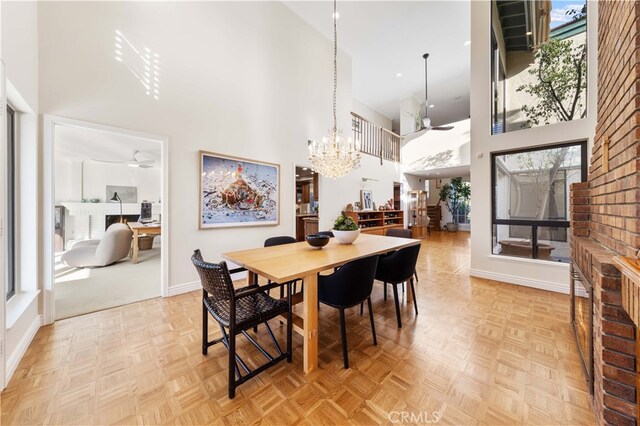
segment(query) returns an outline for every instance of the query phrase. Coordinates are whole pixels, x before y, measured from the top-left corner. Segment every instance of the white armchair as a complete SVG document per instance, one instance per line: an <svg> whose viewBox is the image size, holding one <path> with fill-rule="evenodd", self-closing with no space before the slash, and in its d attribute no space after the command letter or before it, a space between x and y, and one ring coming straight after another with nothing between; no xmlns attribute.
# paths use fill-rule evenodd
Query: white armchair
<svg viewBox="0 0 640 426"><path fill-rule="evenodd" d="M61 260L67 265L73 267L100 267L112 264L126 257L129 253L131 246L132 236L132 232L126 224L117 223L110 226L109 227L101 240L93 240L81 241L75 244L73 248L63 254Z"/></svg>

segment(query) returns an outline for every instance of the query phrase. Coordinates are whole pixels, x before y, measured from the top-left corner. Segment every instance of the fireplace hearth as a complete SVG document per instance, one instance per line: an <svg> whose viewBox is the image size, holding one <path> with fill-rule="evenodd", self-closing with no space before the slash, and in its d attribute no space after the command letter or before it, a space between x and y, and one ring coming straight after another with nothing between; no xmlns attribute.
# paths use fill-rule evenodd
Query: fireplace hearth
<svg viewBox="0 0 640 426"><path fill-rule="evenodd" d="M577 344L581 358L584 372L587 379L589 392L593 395L593 288L575 262L571 262L570 290L571 310L571 319L576 338Z"/></svg>
<svg viewBox="0 0 640 426"><path fill-rule="evenodd" d="M120 216L119 214L117 215L106 215L105 218L105 230L109 228L109 226L115 223L119 223L120 221ZM137 222L139 217L139 215L122 215L123 223L133 222Z"/></svg>

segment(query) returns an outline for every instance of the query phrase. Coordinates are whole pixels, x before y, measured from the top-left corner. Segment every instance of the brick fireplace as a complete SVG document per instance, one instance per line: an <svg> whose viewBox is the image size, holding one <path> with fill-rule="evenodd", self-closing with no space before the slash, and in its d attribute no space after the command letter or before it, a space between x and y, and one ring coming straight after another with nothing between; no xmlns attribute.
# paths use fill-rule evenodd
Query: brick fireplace
<svg viewBox="0 0 640 426"><path fill-rule="evenodd" d="M598 68L598 112L596 134L589 170L588 182L573 185L571 189L571 247L572 273L578 270L593 288L593 406L599 424L638 425L638 400L639 382L637 329L640 306L640 275L637 260L640 238L640 191L639 187L640 151L640 2L599 2Z"/></svg>

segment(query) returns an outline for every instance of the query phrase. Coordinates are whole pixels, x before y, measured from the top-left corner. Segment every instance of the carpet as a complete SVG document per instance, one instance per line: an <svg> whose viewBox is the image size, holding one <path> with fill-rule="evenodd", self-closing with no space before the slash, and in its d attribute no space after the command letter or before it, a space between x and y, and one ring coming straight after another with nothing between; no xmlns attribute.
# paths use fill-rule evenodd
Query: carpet
<svg viewBox="0 0 640 426"><path fill-rule="evenodd" d="M60 260L62 253L56 254L55 261L55 314L56 320L80 315L149 299L160 296L160 287L161 267L160 256L161 250L158 245L149 250L139 251L139 264L132 264L128 257L112 265L100 268L76 268L65 265Z"/></svg>

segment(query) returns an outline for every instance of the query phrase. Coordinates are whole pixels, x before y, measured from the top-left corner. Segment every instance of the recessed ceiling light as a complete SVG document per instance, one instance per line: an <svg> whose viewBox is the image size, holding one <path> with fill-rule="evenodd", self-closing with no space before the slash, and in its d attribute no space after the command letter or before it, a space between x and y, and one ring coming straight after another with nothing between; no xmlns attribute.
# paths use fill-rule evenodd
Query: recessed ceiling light
<svg viewBox="0 0 640 426"><path fill-rule="evenodd" d="M297 174L296 173L296 177L299 177L301 175Z"/></svg>
<svg viewBox="0 0 640 426"><path fill-rule="evenodd" d="M332 18L339 19L340 17L340 13L336 11L336 12L332 14Z"/></svg>
<svg viewBox="0 0 640 426"><path fill-rule="evenodd" d="M469 40L468 40L464 42L464 46L467 47L471 45L471 41Z"/></svg>
<svg viewBox="0 0 640 426"><path fill-rule="evenodd" d="M434 108L435 106L436 105L433 104L429 105L429 108Z"/></svg>
<svg viewBox="0 0 640 426"><path fill-rule="evenodd" d="M303 167L302 169L303 171L307 171L309 169L307 167Z"/></svg>
<svg viewBox="0 0 640 426"><path fill-rule="evenodd" d="M526 34L528 36L532 35L532 31L527 31Z"/></svg>
<svg viewBox="0 0 640 426"><path fill-rule="evenodd" d="M403 76L403 74L399 72L396 74L397 79L398 78L399 78Z"/></svg>

